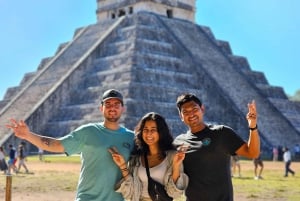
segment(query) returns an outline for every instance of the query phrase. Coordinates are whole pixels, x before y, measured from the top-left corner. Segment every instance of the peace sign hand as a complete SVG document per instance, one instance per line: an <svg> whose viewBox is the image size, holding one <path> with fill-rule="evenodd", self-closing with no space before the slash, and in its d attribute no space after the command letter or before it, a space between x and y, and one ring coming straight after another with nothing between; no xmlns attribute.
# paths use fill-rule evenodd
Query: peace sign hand
<svg viewBox="0 0 300 201"><path fill-rule="evenodd" d="M246 117L248 121L249 128L255 128L257 124L257 117L256 104L254 100L250 103L248 103L248 112Z"/></svg>

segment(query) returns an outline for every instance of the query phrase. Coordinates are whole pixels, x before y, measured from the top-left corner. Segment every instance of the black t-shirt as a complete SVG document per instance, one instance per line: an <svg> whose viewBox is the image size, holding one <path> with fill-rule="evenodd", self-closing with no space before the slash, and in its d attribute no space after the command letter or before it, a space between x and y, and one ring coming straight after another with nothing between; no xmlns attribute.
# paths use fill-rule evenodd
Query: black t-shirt
<svg viewBox="0 0 300 201"><path fill-rule="evenodd" d="M230 156L235 154L236 150L242 146L245 142L242 138L235 133L231 128L222 125L210 126L201 131L193 134L189 132L185 134L180 135L175 139L174 143L182 144L182 142L188 143L191 145L191 149L187 153L183 163L185 172L189 177L189 184L186 193L187 201L233 201L233 191L230 168Z"/></svg>

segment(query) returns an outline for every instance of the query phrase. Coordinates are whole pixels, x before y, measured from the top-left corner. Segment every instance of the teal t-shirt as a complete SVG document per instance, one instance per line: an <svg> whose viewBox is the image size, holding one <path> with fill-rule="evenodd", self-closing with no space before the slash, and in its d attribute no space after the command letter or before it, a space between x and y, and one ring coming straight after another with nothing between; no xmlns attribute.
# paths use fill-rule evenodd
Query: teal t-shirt
<svg viewBox="0 0 300 201"><path fill-rule="evenodd" d="M117 130L110 130L104 127L102 123L91 123L80 127L64 137L60 138L62 144L67 155L77 154L81 154L81 161L82 165L77 190L76 201L123 201L123 196L119 193L115 192L114 187L116 183L120 180L122 176L120 170L114 162L111 155L107 149L113 146L117 148L120 153L128 160L134 143L134 135L132 131L125 128L124 126Z"/></svg>

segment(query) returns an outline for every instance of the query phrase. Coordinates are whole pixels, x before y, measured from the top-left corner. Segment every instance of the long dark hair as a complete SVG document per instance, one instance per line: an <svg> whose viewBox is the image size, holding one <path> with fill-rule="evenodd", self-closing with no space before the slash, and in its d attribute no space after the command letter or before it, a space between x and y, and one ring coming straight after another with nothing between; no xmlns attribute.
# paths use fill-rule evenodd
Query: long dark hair
<svg viewBox="0 0 300 201"><path fill-rule="evenodd" d="M156 122L157 129L159 136L159 149L164 155L166 151L170 150L174 150L175 148L172 143L173 141L173 137L167 124L165 119L160 114L153 112L149 112L142 117L135 128L135 150L133 151L133 155L141 155L149 152L149 148L147 144L144 141L142 137L143 130L146 122L151 120Z"/></svg>

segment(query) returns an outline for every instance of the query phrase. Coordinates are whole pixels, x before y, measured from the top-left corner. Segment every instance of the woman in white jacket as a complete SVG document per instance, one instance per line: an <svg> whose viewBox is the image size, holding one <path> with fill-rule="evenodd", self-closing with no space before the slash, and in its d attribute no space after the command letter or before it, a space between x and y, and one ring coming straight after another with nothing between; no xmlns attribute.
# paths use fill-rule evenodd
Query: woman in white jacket
<svg viewBox="0 0 300 201"><path fill-rule="evenodd" d="M168 195L174 199L182 196L188 184L188 177L183 171L183 167L182 162L185 156L185 151L176 151L175 147L172 145L173 139L165 119L157 113L152 112L146 114L139 122L135 130L135 144L136 146L127 165L122 155L120 155L116 149L112 147L109 150L115 162L119 167L123 177L116 185L116 191L122 193L123 197L132 201L152 201L148 191L148 178L146 172L144 155L146 154L149 166L150 176L156 181L163 184Z"/></svg>

